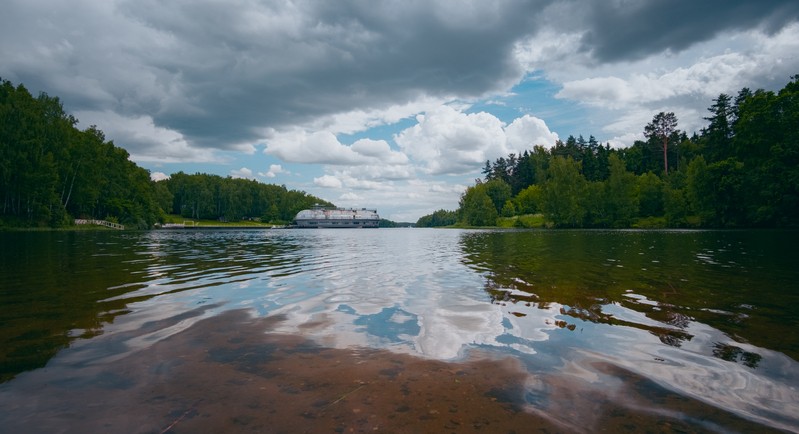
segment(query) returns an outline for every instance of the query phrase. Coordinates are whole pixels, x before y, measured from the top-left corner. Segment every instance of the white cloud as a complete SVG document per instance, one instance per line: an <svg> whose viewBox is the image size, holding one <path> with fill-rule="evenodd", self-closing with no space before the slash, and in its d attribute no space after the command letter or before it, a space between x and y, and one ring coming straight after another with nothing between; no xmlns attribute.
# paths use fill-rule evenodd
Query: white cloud
<svg viewBox="0 0 799 434"><path fill-rule="evenodd" d="M394 124L404 119L412 118L419 113L425 112L441 105L454 98L453 96L443 97L435 97L421 95L403 104L394 104L384 108L378 107L367 110L359 109L350 110L318 117L300 127L310 131L326 131L336 134L351 134L364 131L374 127Z"/></svg>
<svg viewBox="0 0 799 434"><path fill-rule="evenodd" d="M275 178L279 174L290 174L290 172L282 168L282 166L278 164L272 164L267 172L258 172L258 175L262 177Z"/></svg>
<svg viewBox="0 0 799 434"><path fill-rule="evenodd" d="M403 151L417 162L423 164L427 172L434 175L447 174L465 174L480 168L486 160L493 160L513 152L518 153L536 144L551 146L558 137L547 128L544 121L529 115L516 119L507 127L494 115L484 112L468 114L448 106L442 106L417 117L417 124L404 130L395 136L395 140Z"/></svg>
<svg viewBox="0 0 799 434"><path fill-rule="evenodd" d="M236 170L236 169L230 171L230 175L232 178L249 179L256 179L256 177L251 169L244 167L241 168Z"/></svg>
<svg viewBox="0 0 799 434"><path fill-rule="evenodd" d="M339 179L334 176L328 175L324 175L313 179L314 184L320 187L325 188L330 188L337 189L341 188L343 184Z"/></svg>
<svg viewBox="0 0 799 434"><path fill-rule="evenodd" d="M587 54L579 54L583 32L565 33L563 29L558 29L544 29L529 37L518 41L515 47L515 57L524 67L526 71L546 70L556 72L573 70L577 65L591 63Z"/></svg>
<svg viewBox="0 0 799 434"><path fill-rule="evenodd" d="M326 131L312 132L298 129L288 132L279 133L275 132L266 141L267 146L263 153L275 156L286 162L312 164L351 164L359 161L360 157L348 147L340 143L334 134Z"/></svg>
<svg viewBox="0 0 799 434"><path fill-rule="evenodd" d="M128 117L111 111L83 111L74 113L80 121L80 126L95 125L104 132L107 139L114 141L115 145L125 148L131 155L131 159L138 162L154 162L159 163L184 162L195 162L199 163L214 162L224 162L224 158L217 155L213 150L193 147L179 132L154 125L153 119L149 116Z"/></svg>
<svg viewBox="0 0 799 434"><path fill-rule="evenodd" d="M618 109L631 106L635 107L685 96L700 96L709 100L721 93L728 92L737 88L742 76L748 75L762 63L740 53L726 53L701 60L688 67L680 68L658 74L631 74L626 79L615 76L595 77L565 82L562 89L555 97L578 100L583 103L603 108Z"/></svg>
<svg viewBox="0 0 799 434"><path fill-rule="evenodd" d="M393 151L385 140L360 139L352 144L350 148L355 152L366 157L370 157L380 161L386 164L404 164L408 163L408 159L406 155L400 152Z"/></svg>
<svg viewBox="0 0 799 434"><path fill-rule="evenodd" d="M640 137L645 125L660 111L674 112L680 121L679 128L690 134L698 131L705 126L706 109L719 94L724 93L734 96L742 87L776 89L784 85L792 74L799 69L799 58L792 53L799 52L799 22L784 26L777 34L769 35L757 29L741 32L727 32L683 51L665 56L652 56L632 62L603 64L590 67L578 62L560 69L552 69L546 74L551 79L562 83L562 89L556 94L557 98L570 100L585 107L601 108L589 111L592 122L608 135L613 146L627 146Z"/></svg>
<svg viewBox="0 0 799 434"><path fill-rule="evenodd" d="M611 138L606 141L611 147L616 149L625 148L631 146L636 140L640 140L644 141L646 139L643 133L629 133Z"/></svg>
<svg viewBox="0 0 799 434"><path fill-rule="evenodd" d="M334 134L326 131L309 132L302 129L297 129L289 132L272 132L271 137L266 140L267 146L263 153L275 156L287 162L338 165L382 164L391 165L402 165L408 163L408 157L402 153L392 150L387 142L383 140L361 139L349 146L341 143Z"/></svg>
<svg viewBox="0 0 799 434"><path fill-rule="evenodd" d="M558 135L550 130L543 120L530 115L525 115L516 119L504 129L507 141L508 148L519 151L532 149L535 145L541 145L548 148L553 146L558 139Z"/></svg>
<svg viewBox="0 0 799 434"><path fill-rule="evenodd" d="M150 175L151 180L156 181L160 181L165 180L170 178L170 176L162 172L152 172Z"/></svg>
<svg viewBox="0 0 799 434"><path fill-rule="evenodd" d="M429 186L427 191L435 193L454 193L458 194L462 193L466 190L467 186L460 184L451 184L437 183L433 183L429 185Z"/></svg>
<svg viewBox="0 0 799 434"><path fill-rule="evenodd" d="M354 177L376 180L383 180L387 181L413 179L416 175L416 171L414 167L410 165L366 165L364 166L352 167L344 168L343 171Z"/></svg>
<svg viewBox="0 0 799 434"><path fill-rule="evenodd" d="M338 198L342 201L352 202L353 201L361 201L364 199L363 197L351 192L350 192L343 194Z"/></svg>
<svg viewBox="0 0 799 434"><path fill-rule="evenodd" d="M442 106L417 117L417 124L399 133L395 138L401 149L413 159L424 164L430 174L465 173L484 163L487 155L505 155L507 150L501 121L493 115L484 112L469 114L458 111L448 106Z"/></svg>

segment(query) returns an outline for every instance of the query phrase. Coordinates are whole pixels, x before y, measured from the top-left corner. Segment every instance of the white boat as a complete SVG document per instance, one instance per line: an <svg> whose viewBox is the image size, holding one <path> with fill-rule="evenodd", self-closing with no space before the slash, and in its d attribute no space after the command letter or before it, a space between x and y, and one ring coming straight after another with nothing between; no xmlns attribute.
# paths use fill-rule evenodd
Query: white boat
<svg viewBox="0 0 799 434"><path fill-rule="evenodd" d="M378 228L380 219L376 209L332 208L315 207L312 209L301 210L295 217L295 221L298 228Z"/></svg>

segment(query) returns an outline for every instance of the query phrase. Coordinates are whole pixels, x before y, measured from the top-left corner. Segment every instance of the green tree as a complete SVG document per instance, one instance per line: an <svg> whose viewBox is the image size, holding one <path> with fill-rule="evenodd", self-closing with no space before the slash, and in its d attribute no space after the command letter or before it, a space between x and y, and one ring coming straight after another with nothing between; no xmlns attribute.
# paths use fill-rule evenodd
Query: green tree
<svg viewBox="0 0 799 434"><path fill-rule="evenodd" d="M605 183L604 206L606 210L606 216L608 224L612 227L629 227L633 218L637 215L638 209L638 201L636 195L636 179L635 175L627 171L622 161L615 155L609 156L609 170L610 174L608 179Z"/></svg>
<svg viewBox="0 0 799 434"><path fill-rule="evenodd" d="M516 208L513 201L511 200L507 200L503 206L502 210L501 211L501 216L506 217L511 217L517 214Z"/></svg>
<svg viewBox="0 0 799 434"><path fill-rule="evenodd" d="M485 184L479 183L476 185L468 188L462 195L459 206L460 221L464 224L470 226L495 226L498 213L495 206L492 202L486 191Z"/></svg>
<svg viewBox="0 0 799 434"><path fill-rule="evenodd" d="M485 192L488 196L498 214L501 212L506 202L512 197L511 192L511 188L509 184L503 180L497 179L493 179L482 184Z"/></svg>
<svg viewBox="0 0 799 434"><path fill-rule="evenodd" d="M778 94L759 90L744 96L737 107L737 119L734 126L735 135L733 140L736 158L746 165L745 178L748 195L747 215L750 223L762 226L799 226L799 127L799 75L796 75Z"/></svg>
<svg viewBox="0 0 799 434"><path fill-rule="evenodd" d="M637 180L639 203L639 212L642 217L658 216L663 215L663 183L658 176L651 172L648 172L639 176Z"/></svg>
<svg viewBox="0 0 799 434"><path fill-rule="evenodd" d="M662 146L663 156L663 161L664 173L668 175L668 147L670 138L675 131L678 123L676 116L673 112L666 113L661 112L654 116L653 120L645 126L644 134L647 138L659 140Z"/></svg>
<svg viewBox="0 0 799 434"><path fill-rule="evenodd" d="M540 212L539 204L541 201L542 188L538 185L530 185L517 194L514 199L516 212L520 214L534 214Z"/></svg>
<svg viewBox="0 0 799 434"><path fill-rule="evenodd" d="M682 227L686 225L688 213L688 204L686 199L684 190L680 189L675 189L670 186L666 185L663 191L664 213L668 227Z"/></svg>
<svg viewBox="0 0 799 434"><path fill-rule="evenodd" d="M703 118L709 122L709 126L703 131L703 138L706 144L705 156L710 163L718 161L728 158L732 155L732 147L731 143L733 135L732 121L733 115L733 109L731 105L731 96L722 93L714 100L714 104L708 109L713 115Z"/></svg>
<svg viewBox="0 0 799 434"><path fill-rule="evenodd" d="M429 215L424 216L419 219L416 224L417 227L438 227L454 225L457 221L457 214L455 211L451 211L440 209Z"/></svg>
<svg viewBox="0 0 799 434"><path fill-rule="evenodd" d="M580 165L571 158L566 158L555 156L550 161L548 172L548 178L542 189L541 207L546 217L558 226L571 227L582 227L586 214L586 210L583 205L586 181L580 172Z"/></svg>
<svg viewBox="0 0 799 434"><path fill-rule="evenodd" d="M709 179L713 186L711 200L715 209L713 225L723 227L733 227L740 226L745 220L743 195L744 183L744 164L732 157L722 161L716 162L708 166Z"/></svg>
<svg viewBox="0 0 799 434"><path fill-rule="evenodd" d="M702 222L709 222L715 220L715 210L713 200L713 186L711 177L708 171L708 167L704 157L700 156L690 162L687 171L686 198L689 206L695 215L699 216Z"/></svg>

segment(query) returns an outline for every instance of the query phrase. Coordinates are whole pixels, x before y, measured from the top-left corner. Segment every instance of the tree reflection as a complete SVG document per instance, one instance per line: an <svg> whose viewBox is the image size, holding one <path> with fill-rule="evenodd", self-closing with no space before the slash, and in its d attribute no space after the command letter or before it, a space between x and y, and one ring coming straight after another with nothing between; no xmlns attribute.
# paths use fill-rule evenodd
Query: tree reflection
<svg viewBox="0 0 799 434"><path fill-rule="evenodd" d="M757 367L762 358L759 354L745 351L737 346L725 344L717 342L713 346L713 354L714 356L723 360L739 363L739 362L746 366L754 369Z"/></svg>
<svg viewBox="0 0 799 434"><path fill-rule="evenodd" d="M721 232L660 232L563 230L559 231L486 231L466 233L461 239L465 264L482 273L486 279L486 289L492 303L503 305L521 304L513 315L525 314L524 308L548 309L553 305L560 305L559 314L579 321L559 318L549 322L558 327L570 330L580 330L579 322L628 327L646 331L668 346L680 347L695 337L690 331L692 324L701 323L720 331L728 338L776 349L796 358L798 345L796 338L784 335L778 343L774 339L774 328L799 323L799 317L789 309L764 308L770 303L782 303L785 298L795 296L792 292L775 294L773 280L784 275L770 267L781 260L766 255L766 250L757 250L759 256L745 268L742 263L752 259L751 248L740 247L740 257L729 246L748 246L737 239L746 233ZM708 354L755 369L762 357L734 346L710 342L705 347ZM696 260L696 252L714 256L712 262Z"/></svg>

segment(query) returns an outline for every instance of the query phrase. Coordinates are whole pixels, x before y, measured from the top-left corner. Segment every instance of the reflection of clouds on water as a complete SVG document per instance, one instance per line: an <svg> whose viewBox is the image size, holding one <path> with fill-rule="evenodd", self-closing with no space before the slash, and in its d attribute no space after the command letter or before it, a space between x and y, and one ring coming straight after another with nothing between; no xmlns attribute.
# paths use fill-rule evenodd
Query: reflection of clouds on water
<svg viewBox="0 0 799 434"><path fill-rule="evenodd" d="M603 352L576 350L592 358L604 360L616 366L624 368L671 390L677 390L681 394L695 398L731 412L769 424L773 424L789 430L799 424L799 392L794 385L799 383L796 362L779 353L760 348L756 351L765 354L771 368L780 374L775 378L762 376L744 365L732 363L710 356L684 349L649 343L623 348L606 348Z"/></svg>
<svg viewBox="0 0 799 434"><path fill-rule="evenodd" d="M387 342L392 343L398 343L407 341L419 334L420 328L418 324L416 316L400 309L396 307L385 308L380 312L376 314L360 316L352 323L357 326L356 331L361 331L383 339ZM346 306L340 306L338 310L342 310Z"/></svg>
<svg viewBox="0 0 799 434"><path fill-rule="evenodd" d="M556 328L553 323L538 315L525 318L506 318L499 305L492 304L484 292L484 278L473 272L461 262L457 242L460 233L447 231L426 231L427 237L408 237L403 231L332 233L313 232L322 238L306 247L314 253L303 252L303 273L269 279L262 283L270 289L257 298L244 301L256 306L270 306L268 314L283 314L286 320L277 325L276 331L284 333L300 333L326 345L338 348L365 346L384 348L447 360L461 357L468 348L476 346L509 347L528 354L536 353L531 343L547 339L546 329ZM539 311L551 320L558 307L553 306ZM392 250L397 253L385 255Z"/></svg>
<svg viewBox="0 0 799 434"><path fill-rule="evenodd" d="M425 297L417 297L418 285L412 285L407 288L385 285L376 293L373 288L366 287L362 290L337 293L341 282L339 275L338 284L322 290L318 295L288 304L274 311L286 315L287 320L277 326L277 331L288 333L302 333L334 347L341 348L357 345L388 348L440 359L452 359L462 355L465 347L472 345L497 345L497 337L504 333L503 316L498 307L467 295L436 292L427 287ZM320 323L316 320L323 311L326 321ZM315 327L302 327L306 323L316 323Z"/></svg>
<svg viewBox="0 0 799 434"><path fill-rule="evenodd" d="M498 344L506 345L519 352L529 354L535 354L536 342L545 341L549 339L551 331L559 328L556 317L562 307L558 302L545 305L537 305L533 304L524 307L513 304L501 307L504 312L503 323L505 327L503 335L499 337Z"/></svg>
<svg viewBox="0 0 799 434"><path fill-rule="evenodd" d="M500 303L507 323L514 323L499 340L511 343L514 349L524 352L524 348L536 348L539 353L558 355L563 364L556 368L557 376L568 376L600 388L605 399L611 399L631 408L638 408L636 402L629 402L623 391L627 386L623 378L598 369L594 361L601 360L652 381L663 387L748 418L790 430L799 425L799 390L799 364L784 354L745 343L737 342L718 329L686 317L676 324L656 320L618 302L594 305L589 309L575 308L554 303L518 303L512 299ZM541 334L553 343L520 341L507 338L519 330L531 330L534 338ZM563 317L570 322L559 333L535 327L542 320L564 325ZM641 305L670 308L640 295L625 294ZM554 400L559 399L534 388L529 391L534 396L545 395ZM673 337L676 342L666 341L664 337ZM543 306L549 315L540 313ZM586 421L592 417L585 414Z"/></svg>
<svg viewBox="0 0 799 434"><path fill-rule="evenodd" d="M461 298L448 305L428 308L420 317L421 329L419 335L415 339L418 351L426 356L442 359L452 359L462 355L463 349L469 345L498 345L497 338L505 332L502 323L503 316L501 312L496 306L483 302Z"/></svg>
<svg viewBox="0 0 799 434"><path fill-rule="evenodd" d="M757 311L745 298L727 306L701 294L710 303L698 305L687 294L712 288L709 278L698 272L688 281L679 276L667 281L652 264L668 269L667 257L640 255L602 254L597 261L630 264L626 267L590 267L591 258L575 257L565 262L567 269L550 259L551 244L544 243L536 232L530 244L511 245L521 239L518 233L415 231L281 232L279 241L266 239L220 240L225 244L250 243L228 251L209 249L202 261L197 260L194 243L213 244L193 234L160 236L177 238L180 243L150 243L151 261L139 282L129 283L131 291L119 297L131 300L131 313L120 317L106 332L142 329L140 333L120 335L120 342L139 349L185 329L199 319L233 308L250 308L257 317L280 315L284 319L273 327L276 333L300 334L332 348L371 347L447 360L462 358L470 348L480 347L521 358L531 371L600 388L605 398L624 402L629 372L681 395L689 396L747 417L796 428L799 411L799 365L783 354L747 343L705 323L724 326L702 318L746 319ZM531 401L557 400L545 385L529 392ZM626 272L644 263L652 269L638 280L630 280ZM181 317L181 313L198 306L214 306L191 317ZM147 325L166 318L174 320L149 329ZM458 244L464 234L470 234L467 249ZM698 254L699 263L716 267ZM616 368L602 371L595 363ZM539 254L518 253L538 248Z"/></svg>

